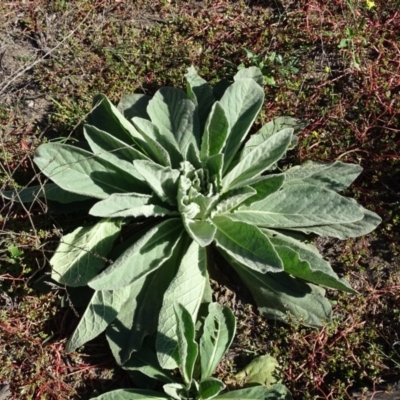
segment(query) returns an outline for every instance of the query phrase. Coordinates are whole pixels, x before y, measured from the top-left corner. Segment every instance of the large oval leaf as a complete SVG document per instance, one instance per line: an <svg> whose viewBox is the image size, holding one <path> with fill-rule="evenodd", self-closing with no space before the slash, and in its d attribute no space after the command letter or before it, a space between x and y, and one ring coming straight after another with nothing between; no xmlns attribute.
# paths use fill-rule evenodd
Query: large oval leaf
<svg viewBox="0 0 400 400"><path fill-rule="evenodd" d="M280 190L261 200L248 206L242 206L237 210L230 214L230 218L238 221L242 221L264 227L277 228L305 227L323 225L354 222L362 219L364 215L360 206L352 199L346 198L330 190L306 184L293 185L285 186Z"/></svg>
<svg viewBox="0 0 400 400"><path fill-rule="evenodd" d="M88 123L100 129L110 133L118 139L123 141L129 145L136 144L140 144L143 140L140 135L133 126L124 116L110 101L104 94L96 94L93 99L93 108L88 117Z"/></svg>
<svg viewBox="0 0 400 400"><path fill-rule="evenodd" d="M260 110L264 100L264 91L253 79L247 78L245 79L240 79L228 87L221 98L220 103L225 112L226 117L230 127L224 151L224 172L226 172L235 156L241 144L245 138Z"/></svg>
<svg viewBox="0 0 400 400"><path fill-rule="evenodd" d="M225 192L236 187L244 186L248 184L282 157L285 153L290 143L293 133L293 129L287 128L277 133L266 140L247 154L222 180L222 191Z"/></svg>
<svg viewBox="0 0 400 400"><path fill-rule="evenodd" d="M86 151L73 146L55 143L48 143L40 146L36 151L34 161L44 174L62 188L70 192L101 199L105 199L111 194L128 192L135 188L138 192L149 193L149 188L143 183L130 174L109 162Z"/></svg>
<svg viewBox="0 0 400 400"><path fill-rule="evenodd" d="M99 275L90 281L88 285L94 289L99 290L108 290L120 288L130 284L149 274L161 266L164 261L171 257L173 250L179 241L183 230L179 219L174 218L160 223L147 232L136 242L131 246L110 266Z"/></svg>
<svg viewBox="0 0 400 400"><path fill-rule="evenodd" d="M95 291L90 302L85 311L78 325L70 339L68 341L66 347L66 352L72 352L80 346L96 337L104 331L111 322L115 319L123 304L129 295L130 287L127 286L123 288L115 291Z"/></svg>
<svg viewBox="0 0 400 400"><path fill-rule="evenodd" d="M132 352L136 352L142 349L143 341L147 335L152 335L156 332L160 310L163 302L163 297L166 290L175 276L183 254L187 251L186 243L181 243L175 248L171 257L164 262L162 266L150 274L136 282L131 288L130 294L112 324L108 326L106 333L109 344L115 359L121 365L126 363L131 356Z"/></svg>
<svg viewBox="0 0 400 400"><path fill-rule="evenodd" d="M368 234L376 228L383 220L375 213L362 207L360 207L364 214L363 218L357 221L349 223L334 224L328 225L322 225L303 228L291 228L291 230L295 230L303 232L307 234L312 233L322 236L327 236L334 237L340 239L344 239L352 237L356 237Z"/></svg>
<svg viewBox="0 0 400 400"><path fill-rule="evenodd" d="M333 163L324 163L308 161L300 165L290 168L285 173L285 185L308 183L320 187L322 187L336 191L341 191L347 188L359 175L362 171L362 167L356 164L350 164L337 161Z"/></svg>
<svg viewBox="0 0 400 400"><path fill-rule="evenodd" d="M193 143L198 149L200 141L200 128L197 111L193 102L187 98L185 92L177 88L163 87L157 91L148 105L147 110L152 122L157 126L161 134L165 131L172 133L178 145L182 155L185 157L189 144Z"/></svg>
<svg viewBox="0 0 400 400"><path fill-rule="evenodd" d="M275 272L283 271L283 263L267 236L262 233L256 226L241 222L233 221L230 218L219 216L212 219L217 229L215 239L217 246L227 253L236 260L250 268L263 273L268 271Z"/></svg>
<svg viewBox="0 0 400 400"><path fill-rule="evenodd" d="M157 356L161 366L166 369L172 369L177 367L179 362L177 338L176 331L176 320L174 312L174 303L181 303L189 312L193 320L196 320L198 311L201 303L206 285L208 283L207 264L207 257L206 250L200 247L197 242L193 240L182 260L176 275L165 293L162 307L159 316L158 330L156 344Z"/></svg>
<svg viewBox="0 0 400 400"><path fill-rule="evenodd" d="M209 157L218 154L220 154L226 142L230 128L229 127L229 123L225 114L226 113L218 101L213 106L206 122L204 133L202 137L201 150L200 156L203 161L207 160Z"/></svg>
<svg viewBox="0 0 400 400"><path fill-rule="evenodd" d="M253 296L258 306L260 313L267 318L278 319L286 321L290 320L290 314L296 317L299 321L305 325L318 327L322 326L324 322L330 322L332 311L330 302L324 296L324 290L316 286L304 282L295 278L284 272L280 273L268 273L262 274L256 271L250 269L230 259L231 264L249 289Z"/></svg>
<svg viewBox="0 0 400 400"><path fill-rule="evenodd" d="M90 215L101 217L137 217L142 216L146 217L172 215L180 215L176 212L174 212L158 204L160 201L154 196L146 195L135 193L118 194L120 193L111 195L108 199L97 202L89 211Z"/></svg>
<svg viewBox="0 0 400 400"><path fill-rule="evenodd" d="M334 271L328 262L323 259L316 248L310 244L306 244L286 235L273 231L261 229L270 239L276 250L283 261L285 272L309 282L331 288L345 291L351 293L356 293L344 279L340 279Z"/></svg>
<svg viewBox="0 0 400 400"><path fill-rule="evenodd" d="M199 117L200 125L200 131L203 132L204 126L208 116L211 108L215 101L212 88L207 81L206 81L198 75L196 69L192 66L188 68L188 71L185 76L187 83L187 95L190 100L196 105Z"/></svg>
<svg viewBox="0 0 400 400"><path fill-rule="evenodd" d="M47 183L45 184L26 187L19 190L15 190L1 191L0 194L5 199L23 203L29 203L34 201L38 198L44 198L48 200L53 200L64 204L67 203L78 202L90 199L90 197L75 193L69 192L63 189L54 183Z"/></svg>
<svg viewBox="0 0 400 400"><path fill-rule="evenodd" d="M116 219L111 220L105 219L95 225L82 227L78 228L71 233L63 236L57 249L50 261L52 268L52 278L59 283L74 287L84 286L101 271L106 263L106 258L112 247L115 240L119 233L121 228L120 221Z"/></svg>

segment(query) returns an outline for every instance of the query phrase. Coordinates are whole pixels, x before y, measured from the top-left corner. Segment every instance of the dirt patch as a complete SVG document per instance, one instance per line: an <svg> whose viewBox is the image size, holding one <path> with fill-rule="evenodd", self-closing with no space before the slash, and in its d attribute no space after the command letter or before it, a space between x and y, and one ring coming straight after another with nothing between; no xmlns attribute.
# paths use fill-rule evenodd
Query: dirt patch
<svg viewBox="0 0 400 400"><path fill-rule="evenodd" d="M11 38L0 35L0 93L2 99L0 109L3 121L2 128L2 135L5 140L15 135L33 135L37 125L46 119L46 114L50 108L51 103L41 91L39 87L34 81L30 73L31 66L36 61L39 56L38 51L32 44L27 41L15 41Z"/></svg>

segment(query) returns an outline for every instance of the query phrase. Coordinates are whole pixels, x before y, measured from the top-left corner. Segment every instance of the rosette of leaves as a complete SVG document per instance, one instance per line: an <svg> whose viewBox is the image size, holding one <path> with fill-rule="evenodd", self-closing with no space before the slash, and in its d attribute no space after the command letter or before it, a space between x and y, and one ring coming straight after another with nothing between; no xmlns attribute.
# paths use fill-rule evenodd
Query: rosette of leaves
<svg viewBox="0 0 400 400"><path fill-rule="evenodd" d="M314 246L305 240L309 234L334 237L342 239L367 234L381 222L377 215L338 193L348 187L361 172L361 166L341 162L327 163L308 162L282 171L276 165L296 143L296 132L302 127L300 122L290 117L280 117L268 123L245 140L263 104L264 97L262 73L255 67L239 70L232 84L224 80L212 87L190 67L186 75L187 91L169 87L160 88L153 97L135 94L124 96L116 108L104 95L97 95L84 132L87 149L67 144L47 143L37 149L34 162L52 182L41 188L28 188L15 195L23 202L39 195L60 203L86 204L92 198L89 215L99 218L94 225L81 227L63 237L51 261L53 279L60 284L75 288L89 286L93 291L89 304L67 346L70 351L105 331L117 361L123 364L133 352L139 350L145 337L157 331L157 349L166 348L160 363L163 368L177 367L167 343L175 330L173 303L181 303L195 320L201 303L211 301L208 271L216 252L221 253L251 292L263 316L286 320L291 313L307 325L318 326L331 318L331 305L325 297L325 287L355 293L346 281L338 277Z"/></svg>
<svg viewBox="0 0 400 400"><path fill-rule="evenodd" d="M260 357L254 360L245 369L256 382L251 387L234 390L221 394L226 385L220 380L212 376L231 344L235 333L236 327L235 317L230 309L217 303L209 303L208 308L208 313L202 325L200 338L196 339L197 334L192 316L188 310L180 304L174 304L174 318L176 322L177 350L175 354L176 363L179 367L179 373L173 374L161 367L153 350L151 344L147 343L141 350L133 354L130 360L122 367L127 370L139 372L155 380L162 382L165 395L153 390L139 389L118 389L96 397L97 400L130 400L137 399L200 400L218 399L233 400L291 400L292 396L285 386L276 382L275 371L277 364L276 360L269 356ZM256 378L262 374L262 385ZM268 381L264 380L267 375Z"/></svg>

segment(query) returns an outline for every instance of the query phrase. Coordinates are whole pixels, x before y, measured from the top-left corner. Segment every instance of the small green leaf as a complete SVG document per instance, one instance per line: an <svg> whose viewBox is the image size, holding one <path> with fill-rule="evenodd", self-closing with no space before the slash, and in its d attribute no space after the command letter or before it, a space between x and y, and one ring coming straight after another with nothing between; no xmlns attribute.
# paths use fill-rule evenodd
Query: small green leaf
<svg viewBox="0 0 400 400"><path fill-rule="evenodd" d="M215 238L217 246L227 253L236 260L242 264L250 268L263 273L268 271L275 272L283 271L283 263L267 236L262 233L256 226L234 221L224 216L213 217L213 222L217 228Z"/></svg>
<svg viewBox="0 0 400 400"><path fill-rule="evenodd" d="M213 378L209 378L207 379L202 381L199 385L199 400L209 400L215 398L225 387L224 383L217 379Z"/></svg>
<svg viewBox="0 0 400 400"><path fill-rule="evenodd" d="M218 365L228 350L232 342L236 329L236 323L234 315L230 309L217 303L211 303L208 308L209 312L205 320L203 330L203 334L200 339L200 350L201 372L201 382L207 381L215 371Z"/></svg>
<svg viewBox="0 0 400 400"><path fill-rule="evenodd" d="M209 245L213 242L216 231L216 227L212 223L210 220L194 220L183 218L183 222L186 230L190 237L198 243L201 247L205 247Z"/></svg>
<svg viewBox="0 0 400 400"><path fill-rule="evenodd" d="M190 388L193 377L194 366L198 355L198 346L195 340L195 329L193 320L191 315L182 304L178 303L174 305L174 309L177 325L178 350L180 363L179 364L182 375L187 388Z"/></svg>
<svg viewBox="0 0 400 400"><path fill-rule="evenodd" d="M279 365L276 359L269 355L264 355L256 358L251 361L245 368L235 375L235 378L239 381L242 386L252 384L260 384L269 387L273 384L277 382L277 378L276 371Z"/></svg>
<svg viewBox="0 0 400 400"><path fill-rule="evenodd" d="M63 236L57 249L50 261L52 268L52 279L59 283L68 285L73 287L84 286L102 270L106 263L106 258L112 247L115 240L119 233L121 228L120 221L117 219L111 220L105 219L94 225L82 227L78 228L71 233Z"/></svg>
<svg viewBox="0 0 400 400"><path fill-rule="evenodd" d="M175 400L181 400L187 397L187 391L185 385L180 383L169 383L171 384L167 384L163 385L163 389L165 393L169 395L171 400L171 398Z"/></svg>
<svg viewBox="0 0 400 400"><path fill-rule="evenodd" d="M240 79L248 78L252 79L263 88L264 86L264 77L261 70L257 67L255 66L251 66L251 67L240 69L234 77L234 80L237 81Z"/></svg>
<svg viewBox="0 0 400 400"><path fill-rule="evenodd" d="M209 172L210 182L214 182L216 187L220 190L222 180L223 158L223 154L221 153L222 154L217 154L208 158L206 162L206 167Z"/></svg>

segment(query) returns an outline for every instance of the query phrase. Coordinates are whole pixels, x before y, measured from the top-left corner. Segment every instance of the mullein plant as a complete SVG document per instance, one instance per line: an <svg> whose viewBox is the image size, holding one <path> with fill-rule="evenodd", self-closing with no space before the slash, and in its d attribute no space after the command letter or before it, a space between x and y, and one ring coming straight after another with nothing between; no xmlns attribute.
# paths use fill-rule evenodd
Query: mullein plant
<svg viewBox="0 0 400 400"><path fill-rule="evenodd" d="M283 170L276 165L297 142L296 134L303 127L300 121L290 117L280 117L266 124L246 139L264 101L263 78L261 71L255 67L240 69L232 83L224 80L212 87L191 66L185 76L187 84L186 90L164 86L151 97L140 94L125 95L116 107L102 94L95 96L93 109L84 128L87 150L73 145L56 143L45 143L36 150L34 161L50 182L41 187L29 187L17 193L3 193L5 197L15 196L22 202L41 196L56 203L72 203L70 209L87 207L89 215L98 218L93 225L81 227L64 236L51 260L52 278L62 286L91 288L91 299L66 348L71 351L105 331L115 358L121 364L126 363L133 352L140 350L144 339L157 332L155 344L161 368L168 369L178 366L169 344L177 341L173 304L180 303L196 321L200 304L211 301L209 270L217 252L224 257L252 294L261 314L270 318L285 320L292 314L308 326L318 326L331 319L331 304L325 297L325 287L355 293L346 281L338 276L308 240L310 234L342 239L368 234L379 224L382 219L353 200L339 194L355 180L362 170L361 166L337 161L332 163L309 162Z"/></svg>

